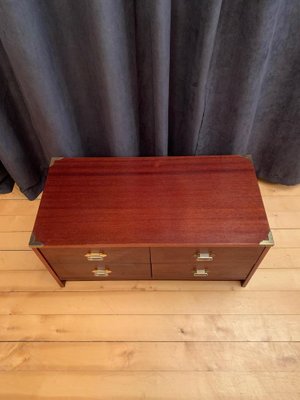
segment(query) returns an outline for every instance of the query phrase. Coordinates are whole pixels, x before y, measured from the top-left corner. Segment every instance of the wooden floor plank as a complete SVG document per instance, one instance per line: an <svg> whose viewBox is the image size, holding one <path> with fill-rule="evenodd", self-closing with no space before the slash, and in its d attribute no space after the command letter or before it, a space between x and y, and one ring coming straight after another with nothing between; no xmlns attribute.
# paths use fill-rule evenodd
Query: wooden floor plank
<svg viewBox="0 0 300 400"><path fill-rule="evenodd" d="M0 232L0 250L28 250L29 248L29 242L31 234L31 232Z"/></svg>
<svg viewBox="0 0 300 400"><path fill-rule="evenodd" d="M0 200L16 200L20 199L22 200L26 199L25 195L21 192L17 185L14 185L12 192L4 194L0 194Z"/></svg>
<svg viewBox="0 0 300 400"><path fill-rule="evenodd" d="M0 219L1 223L0 228L0 232L18 232L31 231L33 227L35 219L35 216L19 216L15 215L17 216L1 216Z"/></svg>
<svg viewBox="0 0 300 400"><path fill-rule="evenodd" d="M29 271L33 270L35 271L40 270L44 271L45 267L35 254L30 250L25 251L0 251L0 271L5 271L12 270L10 271L25 270Z"/></svg>
<svg viewBox="0 0 300 400"><path fill-rule="evenodd" d="M300 196L280 196L276 197L271 196L267 196L262 198L267 212L276 212L285 211L296 212L300 211Z"/></svg>
<svg viewBox="0 0 300 400"><path fill-rule="evenodd" d="M269 224L271 229L295 229L300 228L300 210L299 212L293 211L295 212L287 211L280 211L274 212L276 211L270 212L272 211L268 212L267 213Z"/></svg>
<svg viewBox="0 0 300 400"><path fill-rule="evenodd" d="M274 197L283 196L300 196L300 184L296 185L289 186L285 185L268 183L260 180L259 182L259 186L261 193L263 197L270 196L276 196Z"/></svg>
<svg viewBox="0 0 300 400"><path fill-rule="evenodd" d="M300 268L300 248L277 248L275 247L270 250L259 267L261 269L266 268L287 269L291 269Z"/></svg>
<svg viewBox="0 0 300 400"><path fill-rule="evenodd" d="M249 342L166 342L98 342L93 343L79 342L66 343L52 342L47 343L3 342L0 345L0 371L80 371L84 372L91 371L194 371L237 372L300 372L300 343L268 342L253 343Z"/></svg>
<svg viewBox="0 0 300 400"><path fill-rule="evenodd" d="M300 246L300 229L277 229L272 231L275 243L276 248L299 248Z"/></svg>
<svg viewBox="0 0 300 400"><path fill-rule="evenodd" d="M7 373L0 373L0 394L4 400L45 399L68 399L89 400L108 399L112 400L125 399L131 400L140 399L156 399L197 400L201 399L212 400L247 400L251 399L268 400L281 400L285 398L291 400L299 400L300 380L300 373L260 373L199 372L65 372L11 372Z"/></svg>
<svg viewBox="0 0 300 400"><path fill-rule="evenodd" d="M24 194L22 193L17 185L14 185L12 192L4 194L0 194L0 201L3 200L28 200ZM42 195L41 193L37 198L38 199L40 199Z"/></svg>
<svg viewBox="0 0 300 400"><path fill-rule="evenodd" d="M121 291L119 292L34 292L4 293L0 294L0 315L50 314L90 315L131 314L203 314L255 314L259 315L268 314L295 314L300 313L300 292L261 292L258 297L257 292L243 291L237 292L229 291L225 293L221 291L197 292L139 292Z"/></svg>
<svg viewBox="0 0 300 400"><path fill-rule="evenodd" d="M258 269L250 281L245 290L287 290L293 291L291 290L300 291L300 269Z"/></svg>
<svg viewBox="0 0 300 400"><path fill-rule="evenodd" d="M35 216L37 212L40 202L40 200L38 200L30 201L26 199L27 200L1 200L0 203L0 216Z"/></svg>
<svg viewBox="0 0 300 400"><path fill-rule="evenodd" d="M0 316L0 341L271 341L300 341L300 315L14 315L8 316Z"/></svg>

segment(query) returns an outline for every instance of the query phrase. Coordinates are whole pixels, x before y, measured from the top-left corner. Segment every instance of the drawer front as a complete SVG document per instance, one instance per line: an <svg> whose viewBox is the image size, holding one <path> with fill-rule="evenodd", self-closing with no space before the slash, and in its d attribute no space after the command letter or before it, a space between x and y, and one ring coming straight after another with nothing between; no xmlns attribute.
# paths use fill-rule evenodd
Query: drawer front
<svg viewBox="0 0 300 400"><path fill-rule="evenodd" d="M45 248L41 251L51 266L68 264L73 263L84 265L92 264L100 262L111 263L129 264L140 263L150 263L150 257L149 248L83 248L70 248L66 249L60 248Z"/></svg>
<svg viewBox="0 0 300 400"><path fill-rule="evenodd" d="M151 279L151 268L150 264L126 264L94 263L84 265L80 264L64 264L54 265L53 268L61 280L120 280Z"/></svg>
<svg viewBox="0 0 300 400"><path fill-rule="evenodd" d="M228 265L213 263L204 263L200 265L195 263L194 264L174 263L168 264L152 264L152 275L153 279L180 280L243 280L247 277L253 265L249 264L232 263Z"/></svg>
<svg viewBox="0 0 300 400"><path fill-rule="evenodd" d="M258 248L222 248L218 247L206 248L187 247L183 248L151 248L151 259L153 264L172 263L186 264L190 265L195 263L200 265L208 263L212 265L216 263L229 266L233 263L243 263L249 265L255 263L262 251L262 248L256 247Z"/></svg>

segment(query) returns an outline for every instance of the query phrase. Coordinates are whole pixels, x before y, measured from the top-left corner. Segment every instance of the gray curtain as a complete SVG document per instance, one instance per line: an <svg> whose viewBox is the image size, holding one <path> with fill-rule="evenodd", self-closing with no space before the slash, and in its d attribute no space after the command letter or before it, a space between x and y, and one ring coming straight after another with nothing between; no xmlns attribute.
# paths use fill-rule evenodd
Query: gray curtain
<svg viewBox="0 0 300 400"><path fill-rule="evenodd" d="M270 181L293 185L300 180L300 2L296 0L93 0L0 0L0 17L0 191L9 191L15 181L27 197L33 199L41 191L50 158L54 156L138 156L224 154L252 154L258 176Z"/></svg>

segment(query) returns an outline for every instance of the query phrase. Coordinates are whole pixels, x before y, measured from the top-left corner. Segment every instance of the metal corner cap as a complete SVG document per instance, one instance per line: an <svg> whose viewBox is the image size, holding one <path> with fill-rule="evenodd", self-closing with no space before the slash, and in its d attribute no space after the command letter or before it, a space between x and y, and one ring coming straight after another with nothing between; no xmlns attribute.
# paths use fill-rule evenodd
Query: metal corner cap
<svg viewBox="0 0 300 400"><path fill-rule="evenodd" d="M53 166L55 162L64 158L65 157L52 157L50 161L49 167Z"/></svg>
<svg viewBox="0 0 300 400"><path fill-rule="evenodd" d="M272 246L274 245L274 241L273 236L271 230L268 235L268 238L263 240L258 244L261 246Z"/></svg>
<svg viewBox="0 0 300 400"><path fill-rule="evenodd" d="M29 245L31 247L37 248L45 246L44 245L44 244L36 239L36 237L34 233L32 233L30 238Z"/></svg>

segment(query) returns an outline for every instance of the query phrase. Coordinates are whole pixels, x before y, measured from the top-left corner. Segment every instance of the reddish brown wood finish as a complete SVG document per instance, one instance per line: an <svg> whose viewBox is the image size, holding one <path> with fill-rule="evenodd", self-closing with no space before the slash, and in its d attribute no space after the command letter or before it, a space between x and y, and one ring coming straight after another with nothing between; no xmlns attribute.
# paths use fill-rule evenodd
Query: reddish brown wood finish
<svg viewBox="0 0 300 400"><path fill-rule="evenodd" d="M233 260L237 263L246 263L249 265L253 265L261 254L263 248L257 247L246 248L242 247L233 247L229 248L211 247L204 249L198 247L186 248L151 248L151 259L152 263L180 263L191 264L196 263L200 265L204 262L202 261L196 262L195 254L207 250L213 255L213 261L208 262L208 264L219 264L230 265Z"/></svg>
<svg viewBox="0 0 300 400"><path fill-rule="evenodd" d="M35 248L31 249L34 251L37 256L42 262L45 266L52 276L56 281L59 285L60 287L64 287L65 286L65 282L61 279L60 278L52 268L39 249Z"/></svg>
<svg viewBox="0 0 300 400"><path fill-rule="evenodd" d="M203 157L158 157L136 158L74 158L58 160L49 170L49 174L34 228L36 240L42 242L44 246L69 247L113 247L200 246L258 246L260 241L267 238L269 228L252 164L247 158L238 156L205 156Z"/></svg>
<svg viewBox="0 0 300 400"><path fill-rule="evenodd" d="M54 264L54 268L56 273L63 280L129 280L133 280L137 279L146 280L151 279L151 269L150 264L121 264L101 263L91 262L85 265L81 264ZM99 267L104 269L108 269L112 272L106 277L95 277L92 271Z"/></svg>
<svg viewBox="0 0 300 400"><path fill-rule="evenodd" d="M268 238L269 228L252 164L247 158L236 156L206 156L200 157L97 158L63 159L55 162L49 170L47 182L35 223L32 247L38 247L35 251L61 287L65 280L176 279L209 280L242 280L245 287L267 250L260 242ZM197 261L194 256L197 251L214 253L213 261ZM105 253L104 261L88 261L85 254L91 251ZM107 277L95 277L92 271L96 268L107 268L113 272ZM197 269L208 269L208 276L194 277L193 272Z"/></svg>
<svg viewBox="0 0 300 400"><path fill-rule="evenodd" d="M237 263L233 260L230 265L222 264L205 263L199 264L178 264L174 263L170 264L152 264L152 273L153 279L172 280L244 280L247 276L249 272L249 264L245 263ZM194 272L198 269L204 269L208 271L208 275L206 276L195 277Z"/></svg>
<svg viewBox="0 0 300 400"><path fill-rule="evenodd" d="M252 269L249 272L249 273L244 281L241 282L242 287L246 287L250 280L253 275L257 269L259 265L267 254L270 249L270 247L264 247L260 255Z"/></svg>
<svg viewBox="0 0 300 400"><path fill-rule="evenodd" d="M59 248L45 248L41 249L42 253L51 265L66 264L75 263L85 265L89 265L94 263L96 261L88 261L85 255L89 253L89 251L97 251L106 254L104 261L106 263L118 263L122 264L135 263L150 263L150 248L102 248L93 248L89 249L83 248L65 248L67 249Z"/></svg>

